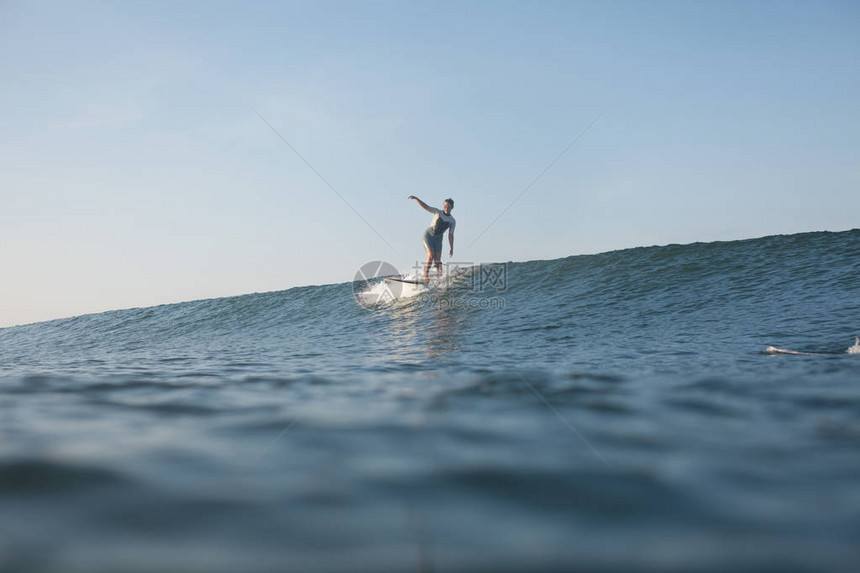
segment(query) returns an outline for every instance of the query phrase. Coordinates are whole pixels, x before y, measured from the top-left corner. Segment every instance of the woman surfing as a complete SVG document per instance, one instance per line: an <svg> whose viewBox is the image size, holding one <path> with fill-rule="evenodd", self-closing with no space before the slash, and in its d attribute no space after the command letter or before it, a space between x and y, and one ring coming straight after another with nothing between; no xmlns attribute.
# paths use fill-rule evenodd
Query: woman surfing
<svg viewBox="0 0 860 573"><path fill-rule="evenodd" d="M456 223L454 217L450 213L454 206L454 199L446 199L441 210L430 206L415 196L410 195L407 199L414 200L424 209L435 216L423 236L423 242L427 254L427 258L424 267L424 281L429 282L429 269L434 262L441 277L443 271L441 262L443 235L447 229L450 248L449 256L453 256L454 233Z"/></svg>

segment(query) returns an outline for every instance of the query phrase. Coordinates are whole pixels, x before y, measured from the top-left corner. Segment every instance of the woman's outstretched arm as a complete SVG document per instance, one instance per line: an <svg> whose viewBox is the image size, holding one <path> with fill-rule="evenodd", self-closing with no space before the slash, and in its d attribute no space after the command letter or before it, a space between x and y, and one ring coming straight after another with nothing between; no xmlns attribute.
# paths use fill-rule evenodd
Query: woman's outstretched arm
<svg viewBox="0 0 860 573"><path fill-rule="evenodd" d="M437 212L434 209L425 203L417 197L412 195L411 194L408 198L409 200L414 199L421 207L429 212L433 213Z"/></svg>

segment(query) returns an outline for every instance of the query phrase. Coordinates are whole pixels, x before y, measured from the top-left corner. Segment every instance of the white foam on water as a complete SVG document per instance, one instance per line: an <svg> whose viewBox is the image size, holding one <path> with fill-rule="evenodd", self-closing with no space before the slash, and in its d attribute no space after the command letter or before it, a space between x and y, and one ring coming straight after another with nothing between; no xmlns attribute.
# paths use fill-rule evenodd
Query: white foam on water
<svg viewBox="0 0 860 573"><path fill-rule="evenodd" d="M357 294L360 303L365 306L382 306L391 304L397 301L414 297L425 293L434 288L432 282L428 285L406 283L392 282L381 279L372 284L365 290ZM409 275L405 275L401 277L408 280L419 280L418 278Z"/></svg>
<svg viewBox="0 0 860 573"><path fill-rule="evenodd" d="M800 355L808 356L825 355L829 355L833 353L804 352L778 348L773 346L769 346L763 351L767 354L777 354ZM860 337L855 337L855 343L845 351L849 354L860 354Z"/></svg>
<svg viewBox="0 0 860 573"><path fill-rule="evenodd" d="M765 349L765 353L770 354L777 354L800 355L816 355L813 353L809 353L778 348L773 346L769 346Z"/></svg>
<svg viewBox="0 0 860 573"><path fill-rule="evenodd" d="M403 293L405 289L401 288L381 279L372 284L365 290L356 295L360 303L364 306L383 306L394 302L402 298Z"/></svg>
<svg viewBox="0 0 860 573"><path fill-rule="evenodd" d="M458 282L469 269L456 266L443 265L443 271L440 275L435 268L431 269L429 276L429 282L423 284L423 270L419 268L400 276L405 280L422 282L421 284L390 282L382 279L372 284L364 291L356 295L362 305L373 306L390 304L399 300L408 299L433 292L438 293L445 290L450 286Z"/></svg>

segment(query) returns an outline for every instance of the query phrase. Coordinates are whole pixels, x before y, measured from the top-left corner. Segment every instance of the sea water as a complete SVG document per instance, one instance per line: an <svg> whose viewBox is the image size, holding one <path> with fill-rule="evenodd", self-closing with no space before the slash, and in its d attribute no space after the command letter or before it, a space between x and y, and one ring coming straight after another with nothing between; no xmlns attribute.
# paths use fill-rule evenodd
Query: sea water
<svg viewBox="0 0 860 573"><path fill-rule="evenodd" d="M0 571L572 571L852 571L860 561L860 349L860 230L624 250L591 256L474 267L429 293L363 304L354 296L368 285L347 283L90 315L0 330Z"/></svg>

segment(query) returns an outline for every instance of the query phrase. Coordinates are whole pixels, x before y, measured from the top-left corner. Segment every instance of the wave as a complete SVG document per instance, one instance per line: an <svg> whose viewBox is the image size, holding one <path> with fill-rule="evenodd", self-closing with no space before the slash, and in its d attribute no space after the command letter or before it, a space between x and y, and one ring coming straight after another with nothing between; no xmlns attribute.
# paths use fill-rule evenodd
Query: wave
<svg viewBox="0 0 860 573"><path fill-rule="evenodd" d="M524 310L517 316L509 303L506 317L521 316L519 328L545 329L579 321L602 321L603 333L626 329L641 333L660 325L669 332L681 325L689 331L711 328L715 334L728 333L757 322L757 336L770 338L772 353L781 349L821 343L817 338L826 337L824 344L858 335L860 311L860 229L836 233L824 232L768 237L739 241L646 247L557 259L502 264L505 274L504 287L477 292L464 288L452 289L448 294L455 297L502 297ZM247 344L248 360L253 360L253 345L274 344L288 336L299 337L321 344L352 327L367 325L372 319L353 299L354 282L330 285L299 287L289 290L102 313L23 326L0 329L0 358L11 360L35 346L90 351L93 360L106 349L143 353L162 344L160 359L182 356L176 341L206 346L229 344L234 351ZM414 313L430 312L417 296L400 308ZM860 352L856 344L847 350L853 354ZM496 327L507 324L503 318Z"/></svg>

